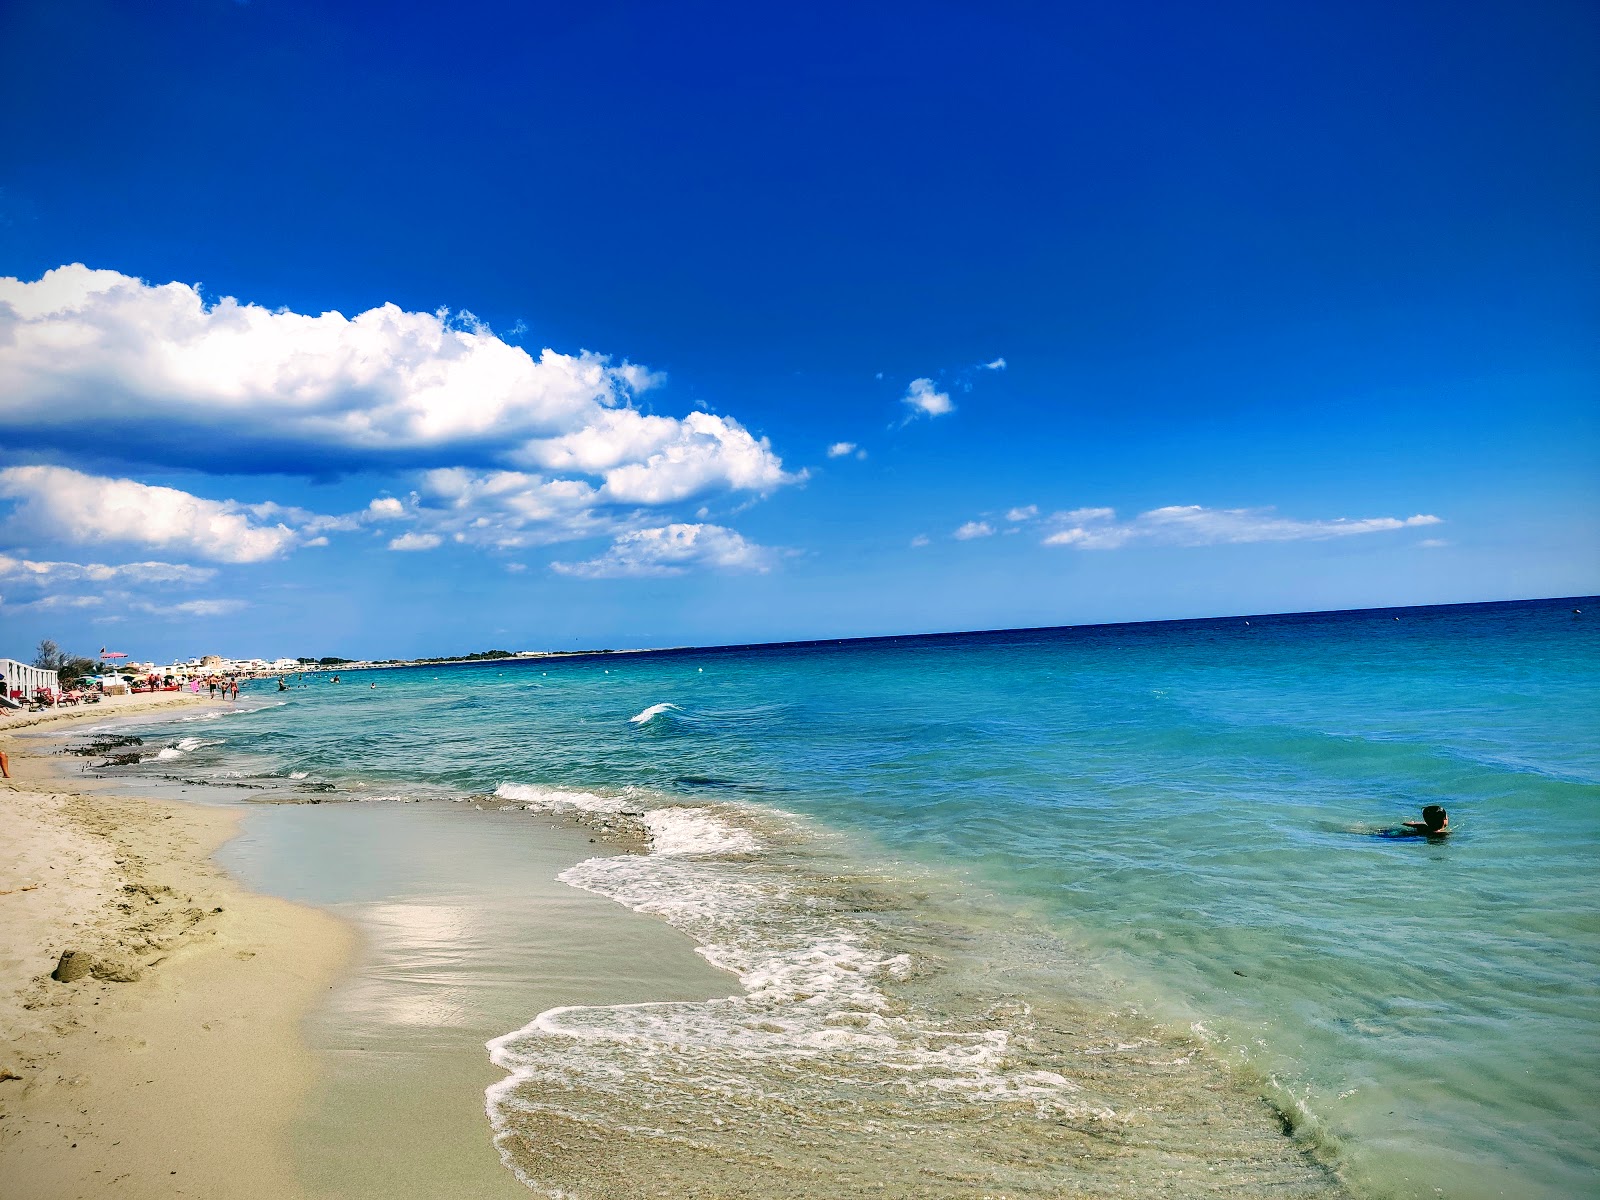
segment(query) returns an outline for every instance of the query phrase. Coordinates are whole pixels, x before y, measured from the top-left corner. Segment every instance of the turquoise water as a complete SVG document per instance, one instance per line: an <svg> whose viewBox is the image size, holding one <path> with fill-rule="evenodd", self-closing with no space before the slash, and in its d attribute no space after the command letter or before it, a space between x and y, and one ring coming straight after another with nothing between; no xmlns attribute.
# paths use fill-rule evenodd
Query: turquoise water
<svg viewBox="0 0 1600 1200"><path fill-rule="evenodd" d="M157 729L172 751L134 770L237 784L243 797L345 799L492 797L499 807L568 812L649 842L652 853L594 860L567 880L679 926L740 982L720 1004L552 1011L492 1047L509 1080L488 1101L508 1165L536 1188L583 1185L553 1153L574 1128L612 1139L614 1162L655 1161L679 1189L759 1139L798 1171L845 1171L815 1148L848 1128L929 1156L927 1195L972 1195L974 1160L1000 1162L982 1184L1044 1196L1053 1179L1153 1194L1204 1194L1192 1171L1234 1172L1217 1193L1316 1194L1315 1172L1286 1182L1277 1153L1252 1133L1249 1106L1201 1130L1221 1060L1238 1095L1270 1097L1304 1145L1361 1196L1600 1196L1600 871L1600 601L1582 599L608 656L314 676L284 695L255 684L238 715L193 714ZM1374 837L1433 802L1449 808L1451 837L1437 841ZM675 1106L694 1129L671 1137L650 1123Z"/></svg>

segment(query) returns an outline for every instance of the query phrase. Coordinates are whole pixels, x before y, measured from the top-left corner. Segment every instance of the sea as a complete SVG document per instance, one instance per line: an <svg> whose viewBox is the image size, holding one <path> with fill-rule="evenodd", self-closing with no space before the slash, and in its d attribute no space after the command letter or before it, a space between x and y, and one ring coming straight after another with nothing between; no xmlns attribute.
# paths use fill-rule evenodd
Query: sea
<svg viewBox="0 0 1600 1200"><path fill-rule="evenodd" d="M242 802L455 806L482 813L481 839L502 838L507 819L575 823L593 837L593 856L562 871L561 883L674 928L727 984L705 999L561 1005L523 1013L480 1050L494 1069L481 1114L507 1169L535 1193L555 1197L1135 1196L1600 1197L1600 598L1550 600L586 655L291 676L249 685L239 701L141 725L143 760L123 774L228 790ZM1447 837L1394 836L1428 804L1449 810Z"/></svg>

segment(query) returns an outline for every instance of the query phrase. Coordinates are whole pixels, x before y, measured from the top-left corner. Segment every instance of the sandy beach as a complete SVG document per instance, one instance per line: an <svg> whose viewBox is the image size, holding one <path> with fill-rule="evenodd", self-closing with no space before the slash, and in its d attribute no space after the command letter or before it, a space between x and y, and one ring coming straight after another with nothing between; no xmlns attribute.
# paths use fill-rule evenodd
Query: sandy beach
<svg viewBox="0 0 1600 1200"><path fill-rule="evenodd" d="M13 779L0 784L0 969L0 1153L5 1163L5 1194L15 1200L113 1195L126 1197L303 1195L290 1162L287 1129L313 1082L313 1059L301 1039L301 1020L329 988L354 945L351 929L328 913L244 891L211 861L214 851L235 833L242 811L123 796L73 786L35 746L20 746L13 732L29 726L91 722L198 699L133 697L83 710L11 719L0 728ZM88 970L67 981L51 978L67 951L79 952L67 974Z"/></svg>

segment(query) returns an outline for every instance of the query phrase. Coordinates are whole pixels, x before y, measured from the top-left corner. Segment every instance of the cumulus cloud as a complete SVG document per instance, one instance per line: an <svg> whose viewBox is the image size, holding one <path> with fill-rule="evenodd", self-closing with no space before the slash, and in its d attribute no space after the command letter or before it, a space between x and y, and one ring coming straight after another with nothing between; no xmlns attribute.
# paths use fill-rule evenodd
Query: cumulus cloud
<svg viewBox="0 0 1600 1200"><path fill-rule="evenodd" d="M955 410L948 392L938 391L932 380L927 378L919 378L912 381L902 402L912 409L912 416L926 415L932 417L947 414Z"/></svg>
<svg viewBox="0 0 1600 1200"><path fill-rule="evenodd" d="M1037 517L1039 510L1037 505L1016 506L1007 511L1006 518L1009 522L1017 523L1029 521Z"/></svg>
<svg viewBox="0 0 1600 1200"><path fill-rule="evenodd" d="M677 424L670 437L640 461L625 462L604 471L603 498L616 503L657 506L684 500L719 487L765 494L786 483L804 480L806 472L785 473L767 438L756 439L735 420L704 413L692 413Z"/></svg>
<svg viewBox="0 0 1600 1200"><path fill-rule="evenodd" d="M732 419L698 411L681 418L640 414L632 400L662 381L644 367L585 352L573 356L546 349L536 356L499 338L469 314L407 312L390 303L352 316L274 311L226 297L208 306L195 287L177 283L153 286L130 276L73 265L54 269L35 282L0 278L0 430L31 446L78 446L84 426L93 424L101 453L190 466L198 453L237 472L297 461L308 474L364 466L506 466L602 477L608 498L627 504L662 504L713 488L763 493L804 476L787 474L770 445Z"/></svg>
<svg viewBox="0 0 1600 1200"><path fill-rule="evenodd" d="M1242 509L1215 509L1192 505L1152 509L1126 521L1118 521L1112 508L1084 508L1056 514L1050 519L1060 526L1042 540L1045 545L1092 549L1114 549L1136 541L1185 546L1300 540L1321 540L1439 524L1442 518L1424 513L1405 518L1387 517L1359 519L1303 520L1279 516L1272 508Z"/></svg>
<svg viewBox="0 0 1600 1200"><path fill-rule="evenodd" d="M367 519L375 521L399 519L406 515L405 507L402 501L393 497L380 497L372 500L368 506L365 514Z"/></svg>
<svg viewBox="0 0 1600 1200"><path fill-rule="evenodd" d="M832 458L846 457L856 451L856 444L848 441L842 441L830 445L827 450L827 457Z"/></svg>
<svg viewBox="0 0 1600 1200"><path fill-rule="evenodd" d="M627 523L624 519L602 515L595 510L600 498L598 491L586 482L515 471L499 471L482 474L459 468L442 468L424 473L420 481L418 505L412 514L418 525L462 543L498 549L519 549L614 532Z"/></svg>
<svg viewBox="0 0 1600 1200"><path fill-rule="evenodd" d="M969 540L992 536L995 532L994 528L988 523L983 521L969 521L958 527L951 535L958 540Z"/></svg>
<svg viewBox="0 0 1600 1200"><path fill-rule="evenodd" d="M926 534L918 534L911 539L910 545L914 548L920 548L928 546L931 540Z"/></svg>
<svg viewBox="0 0 1600 1200"><path fill-rule="evenodd" d="M18 501L13 524L73 542L129 542L176 551L219 562L255 562L279 557L295 544L300 534L283 523L258 524L247 507L234 501L213 501L173 488L145 485L132 480L97 477L60 467L26 466L0 469L0 496Z"/></svg>
<svg viewBox="0 0 1600 1200"><path fill-rule="evenodd" d="M982 369L993 371L1002 371L1006 369L1007 363L1005 357L999 357L982 365Z"/></svg>
<svg viewBox="0 0 1600 1200"><path fill-rule="evenodd" d="M722 570L766 572L771 568L774 551L748 541L734 530L711 524L675 523L663 527L634 530L617 537L609 549L598 558L584 562L553 562L551 567L560 574L589 578L679 576L692 567L709 567Z"/></svg>

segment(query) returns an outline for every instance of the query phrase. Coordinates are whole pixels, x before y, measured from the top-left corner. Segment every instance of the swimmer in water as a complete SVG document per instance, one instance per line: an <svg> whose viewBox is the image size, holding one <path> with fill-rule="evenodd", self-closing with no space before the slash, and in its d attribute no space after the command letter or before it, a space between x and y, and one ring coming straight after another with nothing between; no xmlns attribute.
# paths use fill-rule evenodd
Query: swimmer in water
<svg viewBox="0 0 1600 1200"><path fill-rule="evenodd" d="M1402 826L1413 834L1427 837L1445 836L1449 834L1447 810L1438 805L1427 805L1422 810L1423 821L1410 821L1402 822Z"/></svg>

